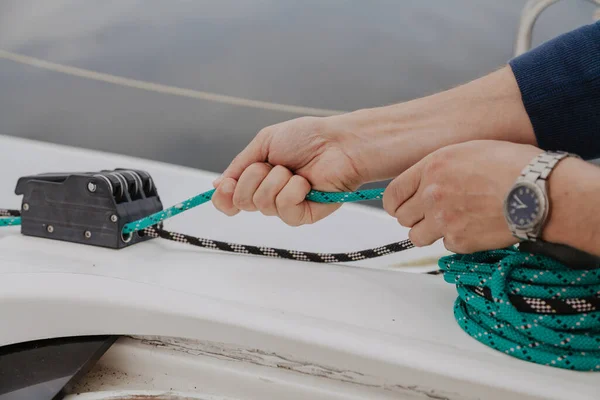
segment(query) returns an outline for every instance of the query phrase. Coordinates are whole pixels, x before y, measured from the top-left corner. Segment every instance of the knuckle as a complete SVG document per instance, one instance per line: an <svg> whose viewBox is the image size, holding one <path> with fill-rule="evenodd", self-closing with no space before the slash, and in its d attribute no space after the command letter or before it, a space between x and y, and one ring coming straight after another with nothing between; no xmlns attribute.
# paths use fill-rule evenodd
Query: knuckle
<svg viewBox="0 0 600 400"><path fill-rule="evenodd" d="M233 202L234 206L242 210L248 211L254 208L254 205L250 198L240 194L235 193L233 197Z"/></svg>
<svg viewBox="0 0 600 400"><path fill-rule="evenodd" d="M389 189L386 189L383 196L382 203L383 208L385 212L392 216L395 216L395 209L393 209L391 195Z"/></svg>
<svg viewBox="0 0 600 400"><path fill-rule="evenodd" d="M383 201L383 206L385 211L390 215L395 216L397 210L399 205L399 200L402 195L402 188L398 187L400 186L391 184L384 192Z"/></svg>
<svg viewBox="0 0 600 400"><path fill-rule="evenodd" d="M392 187L390 200L392 200L392 202L398 202L399 200L400 199L405 197L406 189L403 185L398 184L398 182Z"/></svg>
<svg viewBox="0 0 600 400"><path fill-rule="evenodd" d="M293 175L290 179L290 183L299 189L304 190L309 190L311 186L307 179L299 175Z"/></svg>
<svg viewBox="0 0 600 400"><path fill-rule="evenodd" d="M434 219L437 225L442 228L446 228L450 226L454 225L457 219L457 215L455 212L443 209L434 212Z"/></svg>
<svg viewBox="0 0 600 400"><path fill-rule="evenodd" d="M285 209L296 206L303 200L305 195L310 189L310 185L307 180L297 175L293 175L284 188L275 198L275 204L278 210Z"/></svg>
<svg viewBox="0 0 600 400"><path fill-rule="evenodd" d="M314 131L318 130L320 127L320 123L321 119L319 117L309 116L304 116L297 118L295 121L297 122L296 126L302 126L304 130L305 129L310 129L308 130Z"/></svg>
<svg viewBox="0 0 600 400"><path fill-rule="evenodd" d="M292 174L292 172L287 168L281 165L277 165L272 168L271 173L275 174L278 176L291 176Z"/></svg>
<svg viewBox="0 0 600 400"><path fill-rule="evenodd" d="M266 175L271 169L271 168L268 164L260 162L261 163L255 163L250 165L244 172L250 175L258 176L259 175Z"/></svg>
<svg viewBox="0 0 600 400"><path fill-rule="evenodd" d="M399 224L404 227L411 227L414 225L413 220L410 216L403 212L400 211L396 213L396 218Z"/></svg>
<svg viewBox="0 0 600 400"><path fill-rule="evenodd" d="M253 203L257 208L261 210L270 207L273 202L268 198L266 194L261 194L263 193L256 192L253 197L252 199Z"/></svg>
<svg viewBox="0 0 600 400"><path fill-rule="evenodd" d="M257 133L256 138L259 139L263 139L271 135L274 131L274 126L268 126L263 128Z"/></svg>
<svg viewBox="0 0 600 400"><path fill-rule="evenodd" d="M425 188L423 192L423 196L425 197L425 201L430 204L439 204L443 202L446 198L446 192L443 186L436 184L430 184Z"/></svg>
<svg viewBox="0 0 600 400"><path fill-rule="evenodd" d="M270 198L265 195L255 195L253 198L253 202L256 208L263 214L269 216L273 216L278 214L275 207L275 199Z"/></svg>
<svg viewBox="0 0 600 400"><path fill-rule="evenodd" d="M284 209L292 205L289 196L283 195L285 194L281 194L275 197L275 203L278 210Z"/></svg>

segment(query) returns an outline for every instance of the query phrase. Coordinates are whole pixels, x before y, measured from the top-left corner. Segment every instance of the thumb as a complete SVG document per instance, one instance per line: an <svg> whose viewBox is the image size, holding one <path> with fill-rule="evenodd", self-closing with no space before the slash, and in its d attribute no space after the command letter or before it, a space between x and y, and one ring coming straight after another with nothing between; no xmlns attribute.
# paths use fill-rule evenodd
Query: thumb
<svg viewBox="0 0 600 400"><path fill-rule="evenodd" d="M421 181L421 174L427 159L427 157L414 165L393 180L387 187L384 193L383 200L383 206L385 211L391 216L395 216L398 209L401 206L414 195L419 188Z"/></svg>
<svg viewBox="0 0 600 400"><path fill-rule="evenodd" d="M220 177L213 182L213 187L218 187L221 182L224 178L231 178L237 181L245 169L252 164L258 162L266 162L268 150L266 145L267 141L266 137L268 135L264 129L236 156Z"/></svg>

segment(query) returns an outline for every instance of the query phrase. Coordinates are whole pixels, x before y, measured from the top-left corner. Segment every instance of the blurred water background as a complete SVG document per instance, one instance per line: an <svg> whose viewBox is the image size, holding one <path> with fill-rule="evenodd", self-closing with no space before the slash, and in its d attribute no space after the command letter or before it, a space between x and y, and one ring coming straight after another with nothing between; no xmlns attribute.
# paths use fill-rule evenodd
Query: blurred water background
<svg viewBox="0 0 600 400"><path fill-rule="evenodd" d="M336 110L352 110L404 101L443 90L483 75L506 63L512 55L523 0L432 0L428 1L260 0L124 0L113 2L62 0L3 0L0 4L0 49L53 62L132 79L262 101ZM157 93L72 76L0 59L0 134L16 136L131 155L220 172L262 127L300 116L293 113L247 107ZM594 7L585 1L562 1L541 15L534 32L534 45L581 25L591 23Z"/></svg>

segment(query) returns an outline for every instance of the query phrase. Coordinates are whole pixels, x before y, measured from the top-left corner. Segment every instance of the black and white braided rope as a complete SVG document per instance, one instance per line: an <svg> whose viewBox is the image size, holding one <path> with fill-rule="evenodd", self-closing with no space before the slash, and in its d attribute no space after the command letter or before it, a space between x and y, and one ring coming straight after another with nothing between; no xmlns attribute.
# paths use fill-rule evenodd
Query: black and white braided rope
<svg viewBox="0 0 600 400"><path fill-rule="evenodd" d="M415 246L408 239L371 249L344 253L318 253L249 245L238 244L207 239L168 231L154 227L144 228L144 233L152 237L165 239L177 242L210 249L242 254L249 254L268 257L278 258L317 263L332 263L349 262L375 258L410 249Z"/></svg>
<svg viewBox="0 0 600 400"><path fill-rule="evenodd" d="M599 295L580 298L563 299L559 298L545 298L547 299L521 296L511 294L509 296L511 303L518 311L527 313L565 315L587 313L600 310L600 299ZM492 302L494 301L491 291L488 287L477 287L471 286L469 288L478 295L483 297Z"/></svg>
<svg viewBox="0 0 600 400"><path fill-rule="evenodd" d="M266 257L278 258L317 263L335 263L350 262L371 259L410 249L415 246L408 239L371 249L344 253L318 253L258 246L238 244L197 237L164 230L160 225L144 228L143 234L176 242L209 249L241 254L248 254ZM545 299L513 295L509 296L512 303L518 311L527 313L564 315L593 312L600 310L600 292L595 295L583 298L566 299L554 298ZM493 302L493 297L489 288L471 286L470 288L474 293ZM0 209L0 217L17 217L21 214L19 210ZM426 273L431 274L441 274L444 270L434 270Z"/></svg>
<svg viewBox="0 0 600 400"><path fill-rule="evenodd" d="M144 230L144 234L157 238L161 238L176 242L209 249L241 254L249 254L267 257L278 258L317 263L339 263L356 261L375 258L410 249L415 246L408 240L397 242L371 249L345 253L318 253L258 246L238 244L197 237L180 233L172 232L156 227L149 227ZM563 300L558 298L544 299L510 295L511 302L518 311L539 314L575 314L600 310L600 297L592 296L584 298ZM494 301L489 288L470 287L475 293L492 301ZM436 275L444 272L441 270L434 270L426 273Z"/></svg>
<svg viewBox="0 0 600 400"><path fill-rule="evenodd" d="M0 210L0 217L17 217L21 215L19 210L1 209Z"/></svg>
<svg viewBox="0 0 600 400"><path fill-rule="evenodd" d="M142 233L155 238L159 238L209 249L241 254L248 254L266 257L287 259L306 262L319 263L338 263L358 261L380 257L410 249L414 247L413 243L408 239L401 241L370 249L351 252L339 253L319 253L275 248L260 246L246 245L226 242L203 238L200 238L189 235L163 230L161 224L143 229ZM20 216L20 211L16 210L8 210L0 209L0 216ZM438 269L426 273L435 275L443 273Z"/></svg>

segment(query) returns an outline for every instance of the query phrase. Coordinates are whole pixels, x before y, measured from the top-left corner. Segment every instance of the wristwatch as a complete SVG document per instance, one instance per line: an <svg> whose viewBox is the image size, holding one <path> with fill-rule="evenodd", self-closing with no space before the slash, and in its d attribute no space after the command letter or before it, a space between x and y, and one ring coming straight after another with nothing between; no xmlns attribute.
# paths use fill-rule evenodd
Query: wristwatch
<svg viewBox="0 0 600 400"><path fill-rule="evenodd" d="M570 156L581 158L576 155L564 152L553 152L547 151L535 157L522 171L520 176L510 190L504 201L504 216L513 235L520 240L527 240L534 241L539 240L548 215L550 206L547 191L547 180L554 167L563 159Z"/></svg>

